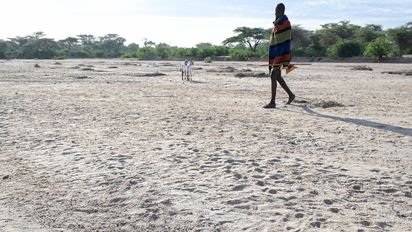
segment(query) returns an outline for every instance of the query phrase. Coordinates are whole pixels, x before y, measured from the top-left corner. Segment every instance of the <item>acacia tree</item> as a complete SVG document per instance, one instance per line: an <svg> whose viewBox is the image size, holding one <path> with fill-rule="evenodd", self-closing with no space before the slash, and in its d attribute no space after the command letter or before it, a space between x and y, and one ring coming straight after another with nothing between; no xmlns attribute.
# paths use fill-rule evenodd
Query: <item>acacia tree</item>
<svg viewBox="0 0 412 232"><path fill-rule="evenodd" d="M62 40L59 41L59 43L64 50L65 50L64 52L70 57L74 57L75 55L75 49L76 51L79 45L78 42L79 42L78 38L72 37L67 37L66 39Z"/></svg>
<svg viewBox="0 0 412 232"><path fill-rule="evenodd" d="M233 31L238 34L234 36L226 39L223 42L224 45L233 44L243 44L249 48L252 52L256 52L259 45L260 44L265 40L263 39L267 39L267 33L265 29L261 28L238 27Z"/></svg>
<svg viewBox="0 0 412 232"><path fill-rule="evenodd" d="M207 57L212 57L216 55L216 53L213 45L209 43L200 43L196 45L197 53L197 54L200 58L205 59Z"/></svg>
<svg viewBox="0 0 412 232"><path fill-rule="evenodd" d="M96 41L96 38L92 35L82 34L77 36L82 45L86 46L89 45L94 45Z"/></svg>
<svg viewBox="0 0 412 232"><path fill-rule="evenodd" d="M328 49L330 55L336 57L352 57L361 55L362 49L361 45L358 42L354 41L348 41L338 40L340 41L336 42L333 46Z"/></svg>
<svg viewBox="0 0 412 232"><path fill-rule="evenodd" d="M156 50L155 45L156 47L156 43L147 39L145 39L144 43L144 47L140 49L136 52L136 57L140 59L142 59L153 60L157 58Z"/></svg>
<svg viewBox="0 0 412 232"><path fill-rule="evenodd" d="M412 22L410 22L405 25L398 28L390 29L388 31L391 38L392 38L396 45L398 49L399 55L407 54L408 53L412 53Z"/></svg>
<svg viewBox="0 0 412 232"><path fill-rule="evenodd" d="M339 41L343 40L352 40L355 33L360 27L356 25L350 24L349 21L341 21L337 23L330 23L321 25L321 29L316 31L311 37L313 45L312 46L313 53L316 56L322 55L326 55L326 51L334 45Z"/></svg>
<svg viewBox="0 0 412 232"><path fill-rule="evenodd" d="M156 45L156 53L157 57L162 58L160 59L165 59L170 58L172 53L172 49L171 49L170 45L169 45L165 43L160 43Z"/></svg>
<svg viewBox="0 0 412 232"><path fill-rule="evenodd" d="M32 58L47 59L54 58L57 54L58 49L59 51L59 46L57 42L53 39L45 38L45 34L42 32L36 32L31 35L22 37L10 38L10 46L13 50L13 57L19 58L32 59Z"/></svg>
<svg viewBox="0 0 412 232"><path fill-rule="evenodd" d="M371 24L369 24L364 27L358 29L355 34L361 44L365 45L370 42L379 37L383 36L384 34L383 30L381 25Z"/></svg>
<svg viewBox="0 0 412 232"><path fill-rule="evenodd" d="M0 59L4 59L7 58L7 55L9 48L8 42L3 40L0 40Z"/></svg>
<svg viewBox="0 0 412 232"><path fill-rule="evenodd" d="M92 57L96 56L93 54L96 53L96 38L92 35L84 34L80 34L82 35L78 35L77 37L80 43L79 51L76 52L79 53L75 56L84 57Z"/></svg>
<svg viewBox="0 0 412 232"><path fill-rule="evenodd" d="M349 21L341 21L337 23L330 23L322 25L321 24L322 29L319 31L323 31L331 34L338 38L343 40L350 39L352 38L356 30L357 30L361 27L356 25L352 24L351 25Z"/></svg>
<svg viewBox="0 0 412 232"><path fill-rule="evenodd" d="M116 34L108 34L100 38L99 45L99 46L103 51L105 57L117 57L119 56L121 51L124 47L124 44L126 40L122 37L120 37Z"/></svg>
<svg viewBox="0 0 412 232"><path fill-rule="evenodd" d="M298 25L294 26L293 25L292 36L293 42L292 53L297 56L306 56L309 52L308 53L309 48L312 43L311 37L312 33L312 32L309 31L302 28Z"/></svg>

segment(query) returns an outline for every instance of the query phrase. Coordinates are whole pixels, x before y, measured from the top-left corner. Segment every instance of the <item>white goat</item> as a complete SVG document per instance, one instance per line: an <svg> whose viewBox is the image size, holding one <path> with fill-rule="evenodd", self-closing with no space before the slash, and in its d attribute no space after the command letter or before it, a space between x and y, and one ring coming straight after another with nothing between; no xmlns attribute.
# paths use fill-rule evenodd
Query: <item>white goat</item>
<svg viewBox="0 0 412 232"><path fill-rule="evenodd" d="M185 60L181 67L182 76L182 80L185 81L185 80L190 81L192 81L193 71L192 66L194 65L193 61L189 60Z"/></svg>

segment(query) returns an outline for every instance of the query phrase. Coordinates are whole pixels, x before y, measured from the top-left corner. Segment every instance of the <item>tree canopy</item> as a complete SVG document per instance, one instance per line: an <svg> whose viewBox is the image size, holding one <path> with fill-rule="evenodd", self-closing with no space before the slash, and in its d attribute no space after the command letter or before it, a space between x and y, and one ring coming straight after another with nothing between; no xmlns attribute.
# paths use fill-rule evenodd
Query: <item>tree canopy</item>
<svg viewBox="0 0 412 232"><path fill-rule="evenodd" d="M388 29L389 35L396 44L396 46L398 50L399 55L410 54L412 53L412 22L409 22L403 26L396 28L392 29Z"/></svg>
<svg viewBox="0 0 412 232"><path fill-rule="evenodd" d="M268 34L266 30L262 28L253 28L243 27L239 27L234 30L234 32L238 34L223 41L224 45L240 43L246 45L252 52L256 52L258 45L262 43L262 41L268 37L267 34Z"/></svg>
<svg viewBox="0 0 412 232"><path fill-rule="evenodd" d="M260 28L238 27L233 31L234 35L224 40L221 45L215 45L208 43L200 43L193 47L189 48L176 47L165 43L156 43L148 39L145 40L142 47L135 43L125 45L126 39L116 34L108 34L98 37L88 34L74 35L58 41L46 37L45 32L36 32L27 36L18 36L4 40L0 40L0 59L20 58L29 59L36 58L41 59L64 58L112 58L119 57L144 59L148 60L157 59L180 59L184 58L199 59L222 57L234 60L247 60L251 58L266 59L268 55L270 28ZM294 56L307 57L321 57L325 56L336 57L347 57L360 56L375 57L381 60L385 57L394 57L412 53L412 22L392 29L383 30L381 25L371 24L363 26L354 25L347 21L341 21L336 23L329 23L322 25L320 29L313 31L307 30L297 25L292 25L292 52Z"/></svg>
<svg viewBox="0 0 412 232"><path fill-rule="evenodd" d="M384 56L388 56L390 54L391 50L391 43L385 38L379 37L370 42L367 46L364 53L367 56L372 57L376 57L380 61L382 60Z"/></svg>

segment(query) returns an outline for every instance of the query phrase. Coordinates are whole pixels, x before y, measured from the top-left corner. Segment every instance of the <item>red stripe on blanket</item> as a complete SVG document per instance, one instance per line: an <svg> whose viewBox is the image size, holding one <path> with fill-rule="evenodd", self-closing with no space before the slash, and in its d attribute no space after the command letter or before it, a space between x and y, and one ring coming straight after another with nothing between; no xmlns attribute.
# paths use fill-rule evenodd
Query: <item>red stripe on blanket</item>
<svg viewBox="0 0 412 232"><path fill-rule="evenodd" d="M281 24L275 26L275 31L278 31L283 30L289 27L291 27L290 21L288 20L287 20Z"/></svg>
<svg viewBox="0 0 412 232"><path fill-rule="evenodd" d="M291 53L288 54L272 58L269 59L269 65L275 65L279 64L279 65L284 63L285 62L290 62L292 57L291 58Z"/></svg>

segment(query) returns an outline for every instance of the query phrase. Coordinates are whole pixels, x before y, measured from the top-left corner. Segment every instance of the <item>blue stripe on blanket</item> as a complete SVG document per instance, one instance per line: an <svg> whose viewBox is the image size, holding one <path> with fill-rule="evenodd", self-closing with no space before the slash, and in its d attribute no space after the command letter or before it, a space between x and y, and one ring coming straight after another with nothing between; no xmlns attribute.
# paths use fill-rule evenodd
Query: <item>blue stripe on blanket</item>
<svg viewBox="0 0 412 232"><path fill-rule="evenodd" d="M291 40L288 40L284 42L279 44L273 45L270 46L269 54L269 58L273 58L279 56L285 55L291 52Z"/></svg>

